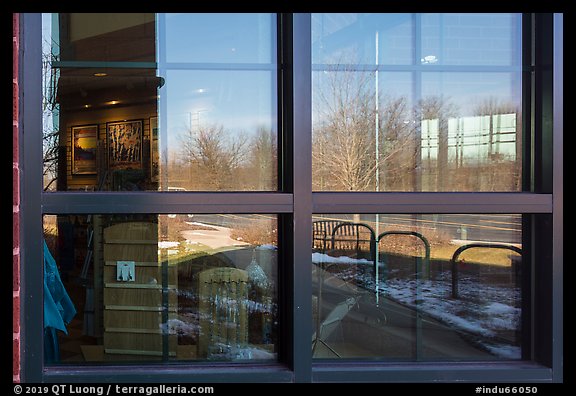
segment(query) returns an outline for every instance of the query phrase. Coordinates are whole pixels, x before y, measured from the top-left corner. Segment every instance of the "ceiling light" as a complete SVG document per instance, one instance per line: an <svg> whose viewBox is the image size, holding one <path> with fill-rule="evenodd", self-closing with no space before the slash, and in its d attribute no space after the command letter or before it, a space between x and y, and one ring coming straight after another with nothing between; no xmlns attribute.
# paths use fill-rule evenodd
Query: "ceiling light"
<svg viewBox="0 0 576 396"><path fill-rule="evenodd" d="M96 77L104 77L108 75L107 73L103 72L99 72L92 74Z"/></svg>

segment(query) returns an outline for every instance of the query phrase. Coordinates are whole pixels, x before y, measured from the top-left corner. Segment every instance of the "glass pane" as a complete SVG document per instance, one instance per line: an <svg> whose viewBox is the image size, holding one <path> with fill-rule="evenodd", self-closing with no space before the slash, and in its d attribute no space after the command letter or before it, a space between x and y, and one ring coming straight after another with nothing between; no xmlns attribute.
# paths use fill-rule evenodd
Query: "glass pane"
<svg viewBox="0 0 576 396"><path fill-rule="evenodd" d="M414 16L410 14L382 14L329 13L325 14L312 14L312 55L313 63L322 64L375 64L405 65L412 64L414 51Z"/></svg>
<svg viewBox="0 0 576 396"><path fill-rule="evenodd" d="M233 362L276 361L278 344L277 215L209 215L187 214L159 215L95 215L44 215L45 250L44 255L45 363L50 364L85 364L190 361Z"/></svg>
<svg viewBox="0 0 576 396"><path fill-rule="evenodd" d="M152 13L57 13L53 14L44 14L44 43L52 47L51 52L56 61L140 62L156 62L156 14Z"/></svg>
<svg viewBox="0 0 576 396"><path fill-rule="evenodd" d="M166 61L171 62L239 63L274 63L276 43L276 19L274 14L227 13L208 14L196 13L194 14L166 14ZM194 48L193 52L189 48Z"/></svg>
<svg viewBox="0 0 576 396"><path fill-rule="evenodd" d="M421 175L422 190L427 191L443 190L454 191L519 191L521 187L521 131L520 112L521 102L514 89L519 76L515 73L422 73L422 98L419 106L421 123ZM438 96L438 92L450 94Z"/></svg>
<svg viewBox="0 0 576 396"><path fill-rule="evenodd" d="M474 215L468 214L405 215L401 214L333 214L313 216L312 288L313 332L312 352L315 359L376 359L390 361L417 361L498 360L522 359L522 336L521 319L523 307L521 284L522 270L521 215L491 214Z"/></svg>
<svg viewBox="0 0 576 396"><path fill-rule="evenodd" d="M275 191L278 187L278 115L275 16L271 14L239 14L232 23L230 15L174 14L128 14L125 22L119 14L43 14L43 97L44 189L50 191ZM140 46L125 47L126 38L134 38L135 31L147 32L152 56L145 64L139 54ZM72 41L66 33L69 25L74 25L80 34L91 35L88 41ZM72 45L76 49L71 52L87 56L67 59L84 63L62 62L63 49ZM224 50L231 48L234 56L224 56ZM122 20L131 27L120 30ZM124 58L110 57L114 54L124 54ZM202 63L176 63L192 60ZM156 60L156 51L164 57ZM86 27L77 26L81 21Z"/></svg>
<svg viewBox="0 0 576 396"><path fill-rule="evenodd" d="M191 71L175 70L167 72L166 96L167 106L167 171L160 174L161 180L165 178L169 187L184 188L188 190L277 190L277 121L275 73L267 71Z"/></svg>
<svg viewBox="0 0 576 396"><path fill-rule="evenodd" d="M313 56L312 89L313 137L313 189L317 191L521 191L522 155L520 36L520 16L516 14L481 15L433 14L315 14L312 23ZM403 57L381 47L396 43L412 54L422 54L422 58ZM499 32L504 36L500 39L492 39ZM421 31L417 38L411 31ZM472 41L483 44L472 45Z"/></svg>
<svg viewBox="0 0 576 396"><path fill-rule="evenodd" d="M487 14L465 13L440 14L422 14L421 18L422 42L422 54L421 63L426 64L467 65L516 65L520 63L520 49L519 42L520 38L521 20L518 14L500 13Z"/></svg>

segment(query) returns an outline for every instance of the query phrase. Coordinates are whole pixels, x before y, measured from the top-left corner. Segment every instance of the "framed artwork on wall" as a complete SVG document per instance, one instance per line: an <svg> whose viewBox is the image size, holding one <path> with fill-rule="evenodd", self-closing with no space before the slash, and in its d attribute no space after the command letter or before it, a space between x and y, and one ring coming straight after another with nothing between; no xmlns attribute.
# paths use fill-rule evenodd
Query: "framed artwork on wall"
<svg viewBox="0 0 576 396"><path fill-rule="evenodd" d="M160 167L159 158L159 137L158 118L158 116L150 117L150 155L151 177L151 182L159 182L159 171Z"/></svg>
<svg viewBox="0 0 576 396"><path fill-rule="evenodd" d="M126 121L111 122L107 123L108 164L110 170L123 169L140 169L142 162L142 130L143 124L142 120L132 120Z"/></svg>
<svg viewBox="0 0 576 396"><path fill-rule="evenodd" d="M85 125L83 126L74 126L71 128L72 152L72 175L95 175L97 172L96 158L98 131L98 125Z"/></svg>

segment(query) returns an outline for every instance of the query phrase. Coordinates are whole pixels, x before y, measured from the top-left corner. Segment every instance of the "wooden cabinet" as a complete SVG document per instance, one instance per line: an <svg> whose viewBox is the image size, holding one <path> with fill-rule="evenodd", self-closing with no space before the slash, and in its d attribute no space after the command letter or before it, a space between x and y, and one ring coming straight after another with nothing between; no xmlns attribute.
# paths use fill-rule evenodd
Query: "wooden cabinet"
<svg viewBox="0 0 576 396"><path fill-rule="evenodd" d="M103 258L104 262L103 281L103 302L104 306L103 319L104 332L103 336L104 354L114 354L115 358L122 359L121 354L126 358L136 359L139 355L147 360L155 358L164 359L176 356L177 336L169 333L168 321L177 317L177 273L175 267L159 261L158 246L158 224L150 222L126 222L106 227L103 232ZM118 280L118 262L133 265L130 281Z"/></svg>

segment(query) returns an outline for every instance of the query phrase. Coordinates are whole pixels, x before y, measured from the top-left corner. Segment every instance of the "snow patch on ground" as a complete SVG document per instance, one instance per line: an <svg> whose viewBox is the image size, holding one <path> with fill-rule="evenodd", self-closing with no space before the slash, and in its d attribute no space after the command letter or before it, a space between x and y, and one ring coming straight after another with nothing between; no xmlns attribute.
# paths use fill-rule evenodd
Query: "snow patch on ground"
<svg viewBox="0 0 576 396"><path fill-rule="evenodd" d="M410 307L417 309L454 328L472 335L482 346L491 353L505 359L521 359L521 348L504 341L501 333L515 331L520 327L521 308L519 308L521 299L520 289L506 286L483 283L478 278L464 277L459 280L459 299L452 299L451 272L447 271L437 274L434 280L396 277L392 270L378 285L378 289L381 294ZM364 259L356 259L344 256L334 257L319 253L312 253L312 263L369 264L374 262ZM375 290L373 274L369 272L353 275L367 290ZM341 276L347 277L345 270Z"/></svg>
<svg viewBox="0 0 576 396"><path fill-rule="evenodd" d="M373 261L365 259L358 259L352 258L345 256L336 257L330 256L326 254L320 253L312 253L312 263L333 264L373 264Z"/></svg>
<svg viewBox="0 0 576 396"><path fill-rule="evenodd" d="M275 251L277 250L277 246L270 244L262 244L264 245L260 245L255 248L257 250L271 250Z"/></svg>
<svg viewBox="0 0 576 396"><path fill-rule="evenodd" d="M161 249L176 248L179 246L179 242L163 241L159 241L158 243L158 247Z"/></svg>
<svg viewBox="0 0 576 396"><path fill-rule="evenodd" d="M442 273L434 280L390 279L379 285L379 290L393 299L420 310L454 327L479 336L479 343L489 351L499 357L515 359L520 358L520 347L495 341L499 331L513 331L519 328L521 309L515 307L520 300L520 290L500 286L481 284L475 279L463 279L459 284L460 298L456 299L451 299L451 274L447 271Z"/></svg>

